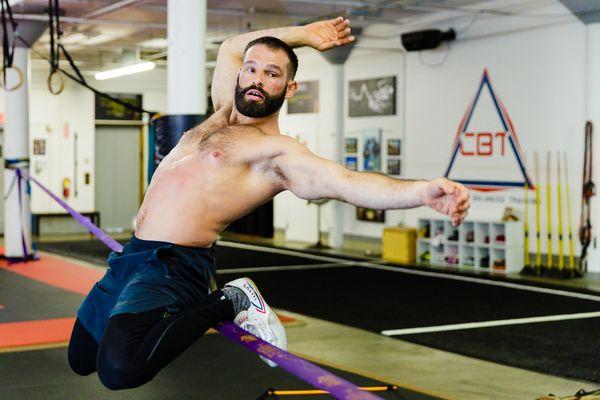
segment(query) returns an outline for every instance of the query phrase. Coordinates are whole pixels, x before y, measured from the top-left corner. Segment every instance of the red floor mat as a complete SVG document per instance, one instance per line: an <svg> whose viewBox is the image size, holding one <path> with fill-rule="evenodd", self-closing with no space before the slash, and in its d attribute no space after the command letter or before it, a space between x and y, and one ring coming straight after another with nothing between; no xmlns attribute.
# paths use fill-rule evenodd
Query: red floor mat
<svg viewBox="0 0 600 400"><path fill-rule="evenodd" d="M104 275L105 271L71 263L62 259L45 255L38 260L33 262L10 264L4 260L0 261L0 268L13 272L37 281L75 293L86 295L94 283Z"/></svg>
<svg viewBox="0 0 600 400"><path fill-rule="evenodd" d="M39 260L25 263L10 264L5 260L0 260L0 268L23 276L70 292L77 293L85 296L93 285L104 275L104 270L71 263L65 260L44 254ZM46 320L0 323L0 349L27 346L67 342L70 336L75 319L74 317ZM279 315L279 317L284 324L295 322L295 318Z"/></svg>
<svg viewBox="0 0 600 400"><path fill-rule="evenodd" d="M66 342L68 341L75 321L74 317L69 318L62 318L47 320L12 322L0 324L0 348L8 348Z"/></svg>

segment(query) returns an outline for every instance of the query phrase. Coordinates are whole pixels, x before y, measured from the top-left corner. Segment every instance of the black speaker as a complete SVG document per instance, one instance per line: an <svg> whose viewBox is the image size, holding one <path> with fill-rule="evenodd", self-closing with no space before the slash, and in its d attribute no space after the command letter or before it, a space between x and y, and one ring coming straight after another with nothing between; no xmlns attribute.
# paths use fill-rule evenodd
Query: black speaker
<svg viewBox="0 0 600 400"><path fill-rule="evenodd" d="M417 51L437 48L442 41L450 41L456 39L456 33L452 28L445 32L435 29L430 30L425 30L405 33L400 35L402 44L407 51Z"/></svg>

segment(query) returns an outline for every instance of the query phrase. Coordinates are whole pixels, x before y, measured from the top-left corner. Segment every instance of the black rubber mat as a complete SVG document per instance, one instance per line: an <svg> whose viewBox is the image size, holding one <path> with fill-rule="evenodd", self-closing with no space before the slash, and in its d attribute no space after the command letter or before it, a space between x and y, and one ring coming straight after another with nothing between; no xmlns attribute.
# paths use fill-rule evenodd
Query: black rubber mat
<svg viewBox="0 0 600 400"><path fill-rule="evenodd" d="M600 383L600 363L598 355L600 354L600 318L498 327L403 336L398 338L405 340L462 354L518 367L550 373L569 378L581 379Z"/></svg>
<svg viewBox="0 0 600 400"><path fill-rule="evenodd" d="M81 295L65 291L36 281L8 271L0 269L0 302L3 306L0 310L0 323L9 322L39 320L70 317L74 316L83 298Z"/></svg>
<svg viewBox="0 0 600 400"><path fill-rule="evenodd" d="M99 265L104 265L111 251L102 241L95 239L91 239L89 240L66 241L54 242L36 242L36 249L78 259ZM123 245L127 242L122 240L118 242Z"/></svg>
<svg viewBox="0 0 600 400"><path fill-rule="evenodd" d="M272 266L291 265L322 264L322 261L287 255L275 254L271 252L266 252L250 250L226 246L216 246L217 268L225 269L236 268L246 268ZM86 261L92 263L100 265L104 265L108 256L110 251L105 244L98 240L94 239L90 240L47 242L37 243L37 249ZM127 241L120 241L122 245Z"/></svg>
<svg viewBox="0 0 600 400"><path fill-rule="evenodd" d="M303 314L379 333L384 330L550 315L600 311L600 302L468 282L357 267L344 268L244 273L255 280L268 302L273 306ZM599 382L600 358L593 355L598 353L597 335L600 324L600 318L559 323L537 324L423 335L401 336L402 339L457 353L550 374ZM320 263L301 258L221 246L219 250L219 268L229 268ZM104 245L98 241L88 241L83 243L44 244L49 251L69 249L68 255L75 257L103 250ZM220 285L237 277L236 273L216 277Z"/></svg>
<svg viewBox="0 0 600 400"><path fill-rule="evenodd" d="M76 376L68 367L66 348L0 354L0 399L54 400L87 399L204 400L251 400L256 399L269 388L284 390L311 389L311 387L280 368L270 368L251 352L217 334L206 335L156 376L154 380L139 388L120 391L110 391L101 385L95 374L85 377ZM428 400L436 398L400 388L400 397L389 393L377 393L384 399ZM323 367L358 385L371 386L381 385L381 382L360 376ZM312 400L331 399L330 396L319 395L315 396L285 397L285 399L307 399Z"/></svg>
<svg viewBox="0 0 600 400"><path fill-rule="evenodd" d="M325 263L323 261L288 255L276 254L270 252L256 251L226 246L216 246L217 269L246 268L258 267L279 266L319 264Z"/></svg>
<svg viewBox="0 0 600 400"><path fill-rule="evenodd" d="M431 277L427 277L360 267L316 269L308 271L294 270L244 273L254 280L267 300L277 307L376 332L384 330L481 321L594 311L600 311L600 302L589 301L502 287ZM237 277L237 273L217 276L217 283L222 284Z"/></svg>
<svg viewBox="0 0 600 400"><path fill-rule="evenodd" d="M489 285L356 267L303 271L287 271L255 272L248 274L256 283L268 302L275 307L379 333L383 330L561 314L600 311L600 302L591 301ZM599 319L577 320L565 324L569 329L550 323L542 332L540 324L525 325L521 328L512 327L437 334L402 336L402 339L457 353L546 373L600 382L600 357L592 356L599 351L598 334L600 323ZM578 356L571 358L564 354L583 355L582 349L590 349L586 361L577 362ZM218 284L237 277L233 275L218 276ZM490 332L499 329L499 334L486 336L485 332ZM472 335L481 342L471 342ZM516 337L510 335L514 328ZM546 356L539 357L541 350ZM581 335L582 328L588 331Z"/></svg>

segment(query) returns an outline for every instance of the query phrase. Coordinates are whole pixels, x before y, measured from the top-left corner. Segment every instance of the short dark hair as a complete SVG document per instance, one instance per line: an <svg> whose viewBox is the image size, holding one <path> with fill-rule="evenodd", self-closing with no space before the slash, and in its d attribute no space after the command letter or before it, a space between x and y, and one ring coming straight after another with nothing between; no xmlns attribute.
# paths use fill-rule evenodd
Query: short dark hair
<svg viewBox="0 0 600 400"><path fill-rule="evenodd" d="M295 53L291 47L283 41L277 38L269 36L264 36L251 41L247 45L244 51L244 56L251 47L258 45L264 45L272 49L277 50L283 50L289 58L288 73L290 80L294 78L297 71L298 65L298 59Z"/></svg>

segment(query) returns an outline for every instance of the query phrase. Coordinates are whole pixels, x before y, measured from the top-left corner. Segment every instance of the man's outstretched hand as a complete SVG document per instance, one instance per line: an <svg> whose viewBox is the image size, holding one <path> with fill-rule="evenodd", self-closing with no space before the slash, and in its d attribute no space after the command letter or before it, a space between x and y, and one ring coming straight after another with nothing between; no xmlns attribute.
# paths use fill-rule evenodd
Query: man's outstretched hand
<svg viewBox="0 0 600 400"><path fill-rule="evenodd" d="M335 47L342 46L354 41L354 36L350 35L351 31L349 27L349 20L343 18L343 17L339 17L332 20L315 22L307 25L304 28L306 45L320 51L324 51Z"/></svg>
<svg viewBox="0 0 600 400"><path fill-rule="evenodd" d="M428 182L423 194L423 204L439 212L451 217L453 225L457 226L461 224L467 216L470 205L468 190L462 184L443 178L439 178Z"/></svg>

